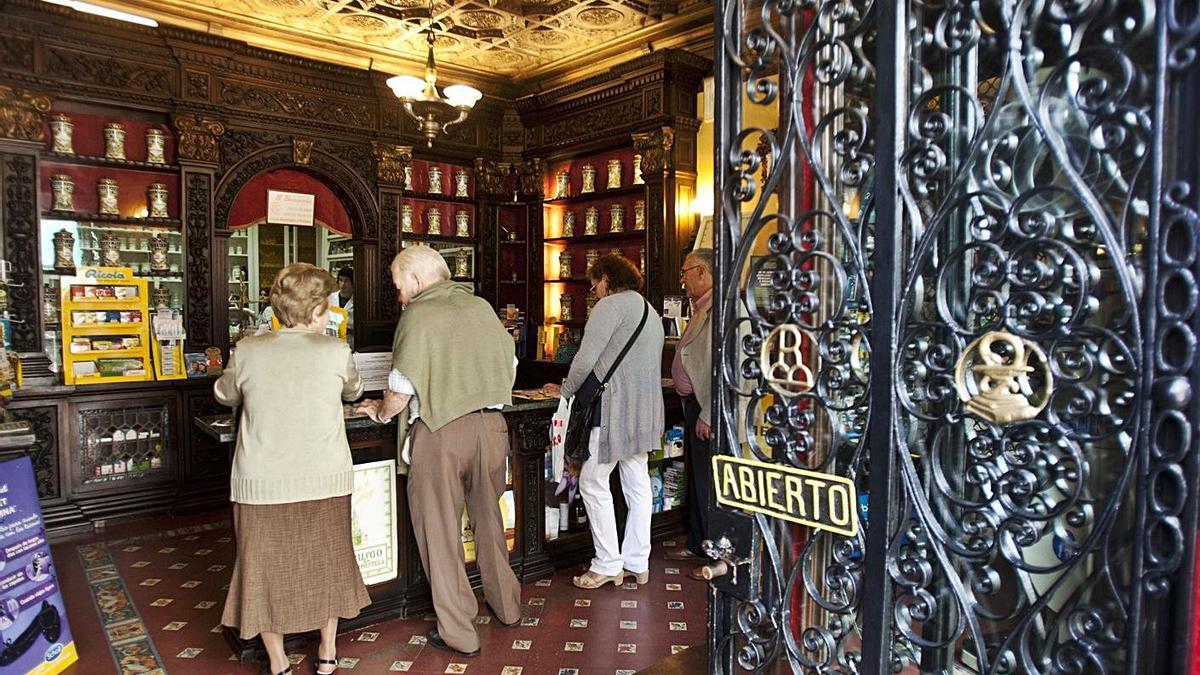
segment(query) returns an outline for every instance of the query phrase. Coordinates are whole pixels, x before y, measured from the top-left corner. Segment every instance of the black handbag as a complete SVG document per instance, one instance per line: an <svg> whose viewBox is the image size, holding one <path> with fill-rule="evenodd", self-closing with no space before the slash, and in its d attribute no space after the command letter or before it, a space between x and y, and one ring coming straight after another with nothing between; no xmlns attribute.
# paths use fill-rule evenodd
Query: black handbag
<svg viewBox="0 0 1200 675"><path fill-rule="evenodd" d="M640 334L647 320L649 309L648 303L644 303L643 314L637 327L601 382L591 371L574 396L564 440L564 455L569 472L577 477L582 466L590 456L589 442L591 429L600 424L602 395L609 381Z"/></svg>

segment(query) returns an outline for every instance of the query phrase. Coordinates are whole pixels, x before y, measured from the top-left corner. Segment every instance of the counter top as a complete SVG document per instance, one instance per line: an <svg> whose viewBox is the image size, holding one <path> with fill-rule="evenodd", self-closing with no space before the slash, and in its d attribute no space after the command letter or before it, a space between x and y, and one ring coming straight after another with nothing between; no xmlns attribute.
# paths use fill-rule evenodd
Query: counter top
<svg viewBox="0 0 1200 675"><path fill-rule="evenodd" d="M227 443L236 441L237 423L232 413L222 415L198 416L193 418L194 425L212 438L222 443ZM520 399L519 403L504 407L503 413L516 413L540 410L556 410L558 403L558 399L554 399L535 401ZM345 421L347 430L370 427L380 425L365 416L346 416ZM391 420L387 424L395 424L395 420Z"/></svg>

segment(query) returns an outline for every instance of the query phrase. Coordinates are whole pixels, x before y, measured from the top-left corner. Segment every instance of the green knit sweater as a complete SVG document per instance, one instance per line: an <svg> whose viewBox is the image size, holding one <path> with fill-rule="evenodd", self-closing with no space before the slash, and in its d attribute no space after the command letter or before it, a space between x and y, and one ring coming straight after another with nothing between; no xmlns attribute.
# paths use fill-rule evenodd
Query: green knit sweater
<svg viewBox="0 0 1200 675"><path fill-rule="evenodd" d="M443 280L426 288L406 307L396 329L393 344L393 368L407 377L412 384L420 403L420 418L433 432L465 414L497 404L512 405L514 344L492 307L484 300L473 295L468 285ZM403 444L404 429L402 424L399 441Z"/></svg>

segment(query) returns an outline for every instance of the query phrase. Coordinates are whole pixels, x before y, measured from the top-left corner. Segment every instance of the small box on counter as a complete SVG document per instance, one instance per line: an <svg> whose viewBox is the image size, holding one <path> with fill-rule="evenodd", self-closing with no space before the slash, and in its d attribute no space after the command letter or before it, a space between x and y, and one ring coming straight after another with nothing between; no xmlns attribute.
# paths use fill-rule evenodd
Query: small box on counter
<svg viewBox="0 0 1200 675"><path fill-rule="evenodd" d="M140 359L134 358L108 358L96 360L96 366L101 376L108 377L113 377L143 375L146 373L144 362Z"/></svg>

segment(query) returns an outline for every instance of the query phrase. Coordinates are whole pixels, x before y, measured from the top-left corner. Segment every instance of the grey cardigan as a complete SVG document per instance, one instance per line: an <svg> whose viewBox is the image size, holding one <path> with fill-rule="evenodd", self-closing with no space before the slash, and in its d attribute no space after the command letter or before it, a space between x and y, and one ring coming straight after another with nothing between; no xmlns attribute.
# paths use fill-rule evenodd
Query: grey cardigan
<svg viewBox="0 0 1200 675"><path fill-rule="evenodd" d="M607 464L659 447L664 426L663 395L660 374L664 336L661 317L650 307L646 323L637 339L612 377L603 396L598 445L590 450L598 463ZM586 323L584 337L562 387L562 396L573 396L591 371L602 381L640 321L645 300L638 292L626 291L599 299Z"/></svg>

